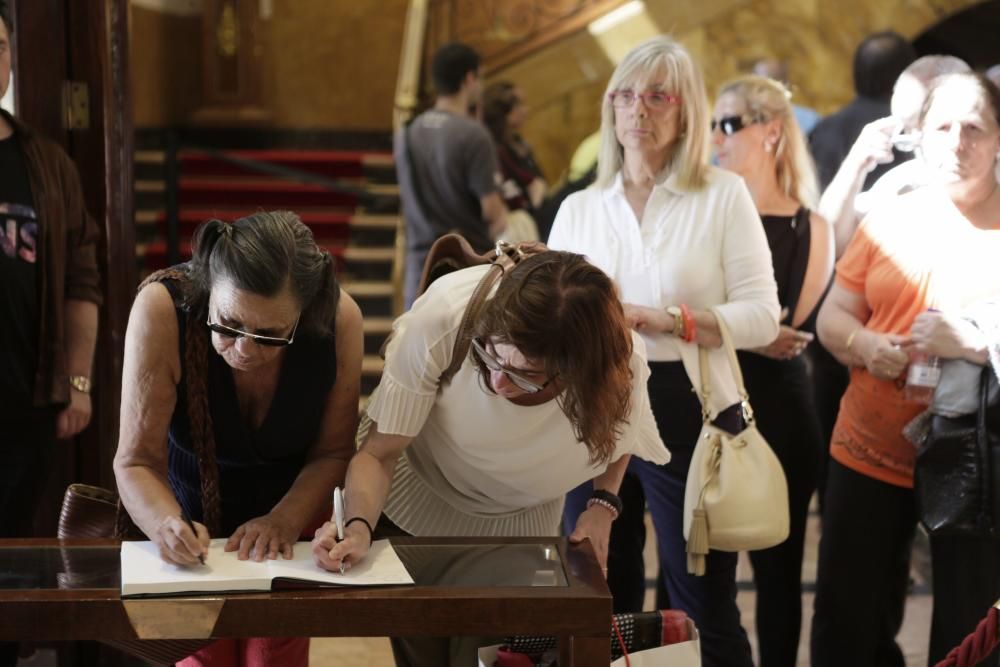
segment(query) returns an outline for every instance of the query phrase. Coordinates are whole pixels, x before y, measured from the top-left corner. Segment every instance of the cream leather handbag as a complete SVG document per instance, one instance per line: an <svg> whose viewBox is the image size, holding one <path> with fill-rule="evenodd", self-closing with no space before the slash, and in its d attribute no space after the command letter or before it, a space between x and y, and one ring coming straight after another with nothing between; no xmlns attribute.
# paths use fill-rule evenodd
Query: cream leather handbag
<svg viewBox="0 0 1000 667"><path fill-rule="evenodd" d="M729 551L757 550L775 546L787 539L789 532L789 508L787 482L781 465L773 451L757 429L730 333L720 313L715 311L722 339L736 382L742 406L745 428L734 436L711 424L708 408L711 391L708 350L699 348L700 398L702 403L703 425L693 455L686 482L683 522L683 533L687 541L688 573L700 576L705 573L705 559L710 549Z"/></svg>

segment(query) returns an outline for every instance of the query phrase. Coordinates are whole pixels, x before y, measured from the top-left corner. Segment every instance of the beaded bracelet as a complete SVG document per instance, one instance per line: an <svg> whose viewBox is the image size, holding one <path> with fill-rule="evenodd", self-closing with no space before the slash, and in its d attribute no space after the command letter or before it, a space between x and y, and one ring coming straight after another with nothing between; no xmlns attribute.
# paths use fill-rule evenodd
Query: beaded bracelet
<svg viewBox="0 0 1000 667"><path fill-rule="evenodd" d="M587 500L586 507L588 509L595 505L598 505L608 510L612 515L612 520L616 520L619 516L619 513L612 503L603 499L593 497Z"/></svg>
<svg viewBox="0 0 1000 667"><path fill-rule="evenodd" d="M370 523L364 518L360 516L355 516L345 522L344 526L345 528L355 522L360 522L364 524L368 530L369 536L370 545L373 544L374 538L374 532L372 527Z"/></svg>

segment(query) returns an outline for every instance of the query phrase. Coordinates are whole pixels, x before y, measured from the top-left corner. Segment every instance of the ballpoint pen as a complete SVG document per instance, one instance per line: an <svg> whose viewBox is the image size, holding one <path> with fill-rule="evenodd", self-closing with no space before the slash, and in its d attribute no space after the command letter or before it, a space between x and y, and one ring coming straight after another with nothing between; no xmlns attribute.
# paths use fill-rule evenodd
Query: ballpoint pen
<svg viewBox="0 0 1000 667"><path fill-rule="evenodd" d="M181 517L184 522L189 526L191 530L194 534L197 540L198 535L197 531L193 522L184 509L182 507L181 512ZM197 557L200 563L204 566L205 562L204 555L200 552Z"/></svg>
<svg viewBox="0 0 1000 667"><path fill-rule="evenodd" d="M337 532L337 541L340 542L344 540L344 503L342 489L338 486L334 491L333 498L334 520ZM340 574L344 574L346 570L346 561L342 558L340 566Z"/></svg>

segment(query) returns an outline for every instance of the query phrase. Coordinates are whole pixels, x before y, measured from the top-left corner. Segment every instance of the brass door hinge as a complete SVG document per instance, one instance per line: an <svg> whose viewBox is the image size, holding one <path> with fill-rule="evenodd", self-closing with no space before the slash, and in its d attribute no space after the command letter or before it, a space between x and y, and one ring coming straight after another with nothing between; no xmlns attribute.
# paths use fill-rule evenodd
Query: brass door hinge
<svg viewBox="0 0 1000 667"><path fill-rule="evenodd" d="M64 81L62 93L63 115L64 127L68 130L87 130L90 126L90 115L89 90L86 83L75 81Z"/></svg>

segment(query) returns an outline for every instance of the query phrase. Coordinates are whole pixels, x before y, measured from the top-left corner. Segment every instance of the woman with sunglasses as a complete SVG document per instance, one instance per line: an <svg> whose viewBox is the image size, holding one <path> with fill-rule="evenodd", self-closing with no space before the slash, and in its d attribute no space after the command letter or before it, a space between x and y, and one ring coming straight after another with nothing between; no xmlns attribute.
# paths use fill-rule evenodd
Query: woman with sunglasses
<svg viewBox="0 0 1000 667"><path fill-rule="evenodd" d="M832 226L809 209L818 198L815 170L793 113L789 92L781 82L758 76L748 76L723 84L715 105L712 138L719 166L743 177L762 220L769 244L783 317L778 338L767 346L737 353L760 431L779 457L788 483L791 524L789 538L778 546L750 553L757 593L755 614L761 667L794 667L797 659L801 621L801 573L808 506L816 485L824 446L803 352L814 337L815 315L833 269L834 247Z"/></svg>
<svg viewBox="0 0 1000 667"><path fill-rule="evenodd" d="M137 293L126 334L119 447L113 464L123 504L139 529L158 546L164 562L198 568L212 536L229 538L224 549L257 561L291 556L294 543L314 530L329 513L330 490L343 481L354 446L362 353L362 320L356 303L338 287L332 257L317 247L310 230L291 212L258 213L227 223L212 219L194 233L192 261L150 276ZM220 640L180 663L184 665L306 665L308 658L308 638Z"/></svg>
<svg viewBox="0 0 1000 667"><path fill-rule="evenodd" d="M562 252L543 252L523 260L505 276L468 331L470 350L449 382L440 379L451 364L467 305L487 266L456 271L437 279L394 325L381 381L366 409L371 425L361 424L360 447L347 472L345 540L337 544L335 527L327 523L312 542L317 563L329 569L355 565L367 554L377 520L384 535L401 531L416 536L558 536L564 493L585 480L594 480L595 491L570 536L574 542L589 538L602 565L605 561L609 529L619 510L616 492L630 454L665 463L670 457L657 432L646 391L644 345L630 332L612 280L581 256ZM457 638L446 640L392 640L398 665L475 665L476 640Z"/></svg>
<svg viewBox="0 0 1000 667"><path fill-rule="evenodd" d="M583 253L617 282L627 317L646 342L650 361L649 395L660 433L674 457L667 465L633 459L629 469L649 507L656 532L660 570L668 596L657 604L685 610L701 632L704 665L711 667L751 666L750 646L736 606L736 554L711 551L705 576L688 575L686 545L682 532L685 485L691 458L702 424L702 407L692 387L699 377L699 346L708 348L713 389L706 411L719 426L734 433L742 429L737 390L721 340L716 316L724 317L738 348L756 348L769 344L778 333L779 308L767 240L747 189L738 176L709 166L709 115L702 76L689 54L669 37L657 37L638 46L624 58L611 77L603 104L598 178L595 185L566 199L559 212L549 239L549 247ZM610 570L641 571L641 547L644 537L642 501L623 510L639 533L612 532ZM576 490L567 503L567 522L572 524L589 489ZM640 575L635 590L612 589L617 599L626 594L641 601L644 584Z"/></svg>

